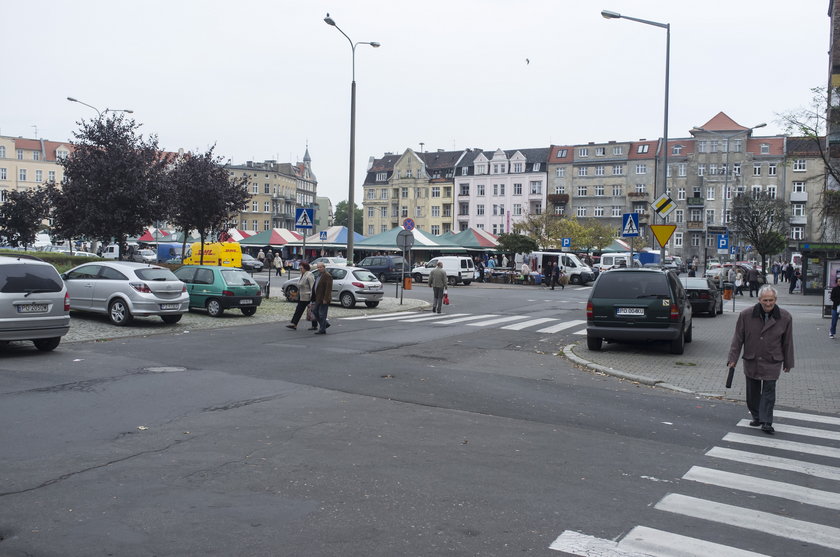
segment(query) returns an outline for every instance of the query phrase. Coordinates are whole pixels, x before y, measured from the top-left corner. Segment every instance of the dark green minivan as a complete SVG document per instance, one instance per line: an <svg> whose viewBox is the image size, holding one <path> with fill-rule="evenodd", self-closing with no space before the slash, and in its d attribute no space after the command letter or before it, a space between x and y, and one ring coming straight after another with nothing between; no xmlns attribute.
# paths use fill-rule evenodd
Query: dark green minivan
<svg viewBox="0 0 840 557"><path fill-rule="evenodd" d="M185 283L189 296L189 308L197 307L206 309L209 315L215 317L221 316L226 309L240 309L243 314L247 316L254 315L262 299L261 288L250 274L242 269L229 267L202 265L185 265L173 272L178 279Z"/></svg>
<svg viewBox="0 0 840 557"><path fill-rule="evenodd" d="M607 271L599 276L592 290L586 307L587 321L587 345L590 350L600 350L604 341L622 342L639 341L666 341L670 343L670 351L675 354L683 354L684 344L692 341L692 309L685 290L675 273L666 270L625 268Z"/></svg>

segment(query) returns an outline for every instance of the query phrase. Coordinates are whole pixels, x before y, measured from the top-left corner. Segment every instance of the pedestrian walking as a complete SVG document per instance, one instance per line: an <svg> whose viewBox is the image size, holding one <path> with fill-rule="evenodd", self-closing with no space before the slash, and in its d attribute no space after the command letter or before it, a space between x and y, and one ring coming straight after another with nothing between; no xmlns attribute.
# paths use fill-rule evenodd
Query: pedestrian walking
<svg viewBox="0 0 840 557"><path fill-rule="evenodd" d="M780 376L780 371L789 372L794 366L794 352L792 318L789 312L777 306L777 291L772 285L763 285L759 291L759 303L740 312L730 347L727 366L735 367L740 356L743 361L743 369L746 381L746 403L752 418L749 426L756 427L760 426L762 431L769 434L774 433L773 423L773 412L776 396L776 383Z"/></svg>
<svg viewBox="0 0 840 557"><path fill-rule="evenodd" d="M778 284L778 279L780 271L780 262L776 261L772 266L772 271L774 279L774 285Z"/></svg>
<svg viewBox="0 0 840 557"><path fill-rule="evenodd" d="M795 271L794 266L790 263L786 263L785 268L785 278L786 282L790 282L791 281Z"/></svg>
<svg viewBox="0 0 840 557"><path fill-rule="evenodd" d="M328 311L332 293L332 288L333 280L331 275L326 272L324 263L317 263L318 276L313 287L313 293L314 303L313 312L317 320L318 329L314 334L326 334L326 330L330 325L328 322ZM309 265L303 261L300 265L302 269L304 264Z"/></svg>
<svg viewBox="0 0 840 557"><path fill-rule="evenodd" d="M297 284L298 298L296 308L290 323L285 327L295 330L306 308L310 305L315 278L310 271L310 265L306 263L301 264L302 274ZM314 320L309 328L316 329L316 323ZM280 256L275 257L275 265ZM282 269L282 266L278 266L276 270Z"/></svg>
<svg viewBox="0 0 840 557"><path fill-rule="evenodd" d="M838 304L840 304L840 275L836 279L836 284L832 289L830 295L830 299L832 303L832 312L829 338L834 339L836 334L836 330L838 319Z"/></svg>
<svg viewBox="0 0 840 557"><path fill-rule="evenodd" d="M793 294L797 287L798 282L801 280L801 273L799 269L794 269L790 279L789 294Z"/></svg>
<svg viewBox="0 0 840 557"><path fill-rule="evenodd" d="M257 259L262 263L264 263L265 259L265 254L263 250L261 249L260 249L257 255Z"/></svg>
<svg viewBox="0 0 840 557"><path fill-rule="evenodd" d="M478 273L478 281L484 283L485 281L485 268L484 264L480 258L476 257L475 260L475 267Z"/></svg>
<svg viewBox="0 0 840 557"><path fill-rule="evenodd" d="M530 276L531 270L529 265L525 262L522 263L521 270L523 284L527 284Z"/></svg>
<svg viewBox="0 0 840 557"><path fill-rule="evenodd" d="M284 269L284 263L280 253L277 253L274 259L275 276L282 277L283 267Z"/></svg>
<svg viewBox="0 0 840 557"><path fill-rule="evenodd" d="M736 271L735 280L735 293L739 295L743 296L743 287L744 277L741 267Z"/></svg>
<svg viewBox="0 0 840 557"><path fill-rule="evenodd" d="M552 272L551 277L551 289L554 290L556 285L558 285L560 281L560 267L559 263L555 263L552 267L551 272Z"/></svg>
<svg viewBox="0 0 840 557"><path fill-rule="evenodd" d="M447 283L447 275L443 268L443 261L438 261L436 266L430 273L428 281L429 287L433 289L433 297L432 312L441 313L444 293Z"/></svg>
<svg viewBox="0 0 840 557"><path fill-rule="evenodd" d="M752 267L747 272L746 278L748 285L750 297L753 297L753 292L755 291L757 297L758 293L759 283L758 285L759 274L756 268Z"/></svg>
<svg viewBox="0 0 840 557"><path fill-rule="evenodd" d="M266 270L270 272L270 270L273 266L273 261L274 255L271 249L267 250L267 251L265 255L265 262Z"/></svg>

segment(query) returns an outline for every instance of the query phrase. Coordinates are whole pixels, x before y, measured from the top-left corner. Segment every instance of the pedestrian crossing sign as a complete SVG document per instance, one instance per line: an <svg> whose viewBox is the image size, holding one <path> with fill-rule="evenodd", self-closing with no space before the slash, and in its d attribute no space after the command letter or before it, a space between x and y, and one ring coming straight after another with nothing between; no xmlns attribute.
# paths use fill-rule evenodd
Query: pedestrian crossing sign
<svg viewBox="0 0 840 557"><path fill-rule="evenodd" d="M295 227L303 229L309 229L313 228L313 209L297 208L296 210L295 223Z"/></svg>
<svg viewBox="0 0 840 557"><path fill-rule="evenodd" d="M622 216L622 237L636 237L640 236L638 218L638 213L624 213Z"/></svg>

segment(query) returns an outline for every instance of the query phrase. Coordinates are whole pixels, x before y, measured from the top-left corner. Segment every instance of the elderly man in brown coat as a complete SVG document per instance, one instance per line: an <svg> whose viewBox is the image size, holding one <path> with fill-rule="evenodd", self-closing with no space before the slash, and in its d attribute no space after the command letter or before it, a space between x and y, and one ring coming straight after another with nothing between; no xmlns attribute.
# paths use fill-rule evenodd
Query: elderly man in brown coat
<svg viewBox="0 0 840 557"><path fill-rule="evenodd" d="M314 334L326 334L326 328L330 326L328 319L328 311L332 293L333 278L330 273L326 272L324 263L317 263L318 275L313 288L313 292L312 296L314 304L313 309L319 328Z"/></svg>
<svg viewBox="0 0 840 557"><path fill-rule="evenodd" d="M763 285L758 292L759 303L752 307L745 309L739 314L728 357L728 367L734 367L743 347L743 363L746 380L746 402L752 417L750 425L754 427L761 426L762 431L769 434L775 433L772 425L776 383L782 369L788 373L794 366L794 354L792 324L792 318L789 312L776 306L777 290L770 285Z"/></svg>

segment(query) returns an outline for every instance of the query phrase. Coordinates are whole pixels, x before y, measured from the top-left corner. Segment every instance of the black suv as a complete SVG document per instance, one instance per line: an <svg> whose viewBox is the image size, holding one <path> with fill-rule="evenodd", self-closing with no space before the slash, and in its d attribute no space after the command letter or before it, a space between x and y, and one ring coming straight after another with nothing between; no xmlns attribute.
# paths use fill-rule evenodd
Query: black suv
<svg viewBox="0 0 840 557"><path fill-rule="evenodd" d="M683 354L684 344L692 341L692 309L685 290L675 273L666 270L648 269L615 269L600 275L593 288L586 307L587 319L587 345L590 350L601 350L603 340L616 342L637 341L669 341L672 354Z"/></svg>
<svg viewBox="0 0 840 557"><path fill-rule="evenodd" d="M357 266L368 270L375 275L381 282L402 280L404 266L407 274L410 274L410 270L406 267L406 260L401 256L385 255L383 256L372 256L364 258Z"/></svg>

